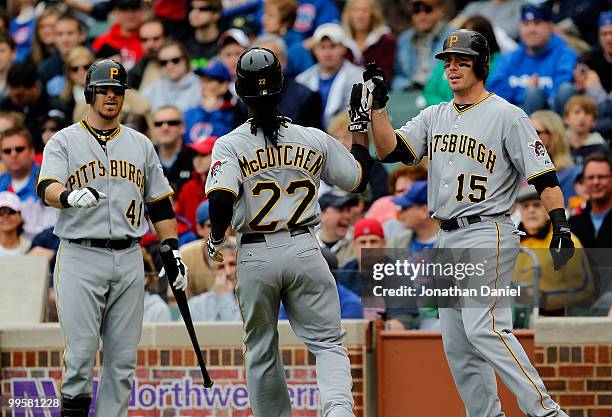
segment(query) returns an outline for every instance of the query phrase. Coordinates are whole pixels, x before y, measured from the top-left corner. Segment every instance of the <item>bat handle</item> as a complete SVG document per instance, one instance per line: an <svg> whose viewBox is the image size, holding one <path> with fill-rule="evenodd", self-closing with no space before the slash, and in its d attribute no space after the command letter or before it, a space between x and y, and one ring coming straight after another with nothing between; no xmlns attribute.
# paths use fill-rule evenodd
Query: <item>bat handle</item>
<svg viewBox="0 0 612 417"><path fill-rule="evenodd" d="M208 378L204 380L204 386L205 388L209 388L213 386L214 382L212 379Z"/></svg>

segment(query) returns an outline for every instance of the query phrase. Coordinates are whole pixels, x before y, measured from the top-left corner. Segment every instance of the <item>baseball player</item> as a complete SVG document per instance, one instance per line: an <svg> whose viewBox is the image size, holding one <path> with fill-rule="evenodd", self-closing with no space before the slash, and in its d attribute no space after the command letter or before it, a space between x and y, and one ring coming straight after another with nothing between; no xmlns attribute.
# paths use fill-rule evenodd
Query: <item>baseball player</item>
<svg viewBox="0 0 612 417"><path fill-rule="evenodd" d="M505 288L509 285L519 246L519 236L509 217L509 212L517 194L522 176L536 188L553 224L551 252L556 270L564 265L573 254L573 246L554 167L526 114L503 99L488 92L484 87L489 68L489 51L485 38L477 32L461 30L449 34L436 58L444 61L445 72L454 96L452 101L428 107L398 130L392 128L385 108L388 88L381 70L375 66L366 68L363 79L374 83L371 122L377 155L384 162L400 161L406 164L418 163L426 154L429 158L428 205L431 215L440 223L439 248L492 248L490 256L483 260L488 267L482 284L494 288ZM441 325L446 356L458 390L467 410L468 417L503 416L496 388L495 371L516 396L521 409L527 416L567 416L548 394L542 381L512 331L511 309L492 296L484 308L445 308L440 310Z"/></svg>
<svg viewBox="0 0 612 417"><path fill-rule="evenodd" d="M123 65L106 58L91 65L86 76L85 97L90 109L85 119L56 133L45 147L37 192L43 202L60 210L54 233L61 238L54 274L58 314L65 338L63 365L61 417L87 417L92 395L92 373L100 338L103 343L104 363L97 394L95 413L98 417L127 417L133 375L136 365L136 354L142 327L144 299L144 269L139 240L148 229L145 209L163 243L171 246L180 271L174 285L183 290L187 284L187 271L178 252L177 226L169 196L173 192L165 177L151 141L139 132L118 123L117 118L124 102L127 75Z"/></svg>
<svg viewBox="0 0 612 417"><path fill-rule="evenodd" d="M352 417L354 404L351 392L352 382L347 351L341 346L346 334L341 327L339 301L334 279L321 252L312 228L319 223L320 211L317 201L317 190L322 179L350 192L361 192L365 189L372 161L367 148L366 135L356 136L350 154L341 143L319 130L295 125L278 113L283 78L279 61L271 51L263 48L253 48L242 54L237 65L236 91L248 107L251 117L248 121L217 141L213 149L211 170L206 185L212 227L207 249L214 262L222 261L221 247L230 221L237 234L238 247L237 284L236 289L245 331L245 364L250 403L255 417L286 417L291 415L291 405L278 346L277 326L280 302L284 305L291 324L296 334L316 357L317 379L324 417Z"/></svg>

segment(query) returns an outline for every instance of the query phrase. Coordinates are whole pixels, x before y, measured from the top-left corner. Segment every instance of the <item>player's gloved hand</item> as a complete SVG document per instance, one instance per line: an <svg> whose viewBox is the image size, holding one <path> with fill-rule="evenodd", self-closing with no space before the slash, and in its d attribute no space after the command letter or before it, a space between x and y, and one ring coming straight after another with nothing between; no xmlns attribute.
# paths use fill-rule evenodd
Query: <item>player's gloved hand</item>
<svg viewBox="0 0 612 417"><path fill-rule="evenodd" d="M571 231L565 214L565 210L561 208L553 209L549 214L553 229L552 239L550 245L550 251L553 261L555 271L557 271L571 259L574 253L574 244L571 238Z"/></svg>
<svg viewBox="0 0 612 417"><path fill-rule="evenodd" d="M220 251L223 245L225 238L218 240L214 240L211 233L207 241L207 248L209 256L214 262L221 263L223 262L223 256Z"/></svg>
<svg viewBox="0 0 612 417"><path fill-rule="evenodd" d="M388 98L389 87L383 71L376 63L368 63L363 74L364 83L372 95L372 110L379 112L385 109Z"/></svg>
<svg viewBox="0 0 612 417"><path fill-rule="evenodd" d="M67 197L67 202L69 206L77 208L90 208L95 206L103 199L108 199L107 195L91 187L86 187L84 188L75 190L69 193Z"/></svg>
<svg viewBox="0 0 612 417"><path fill-rule="evenodd" d="M351 122L348 128L349 132L367 132L370 120L370 116L369 112L372 104L372 96L363 83L353 84L350 98L348 111Z"/></svg>
<svg viewBox="0 0 612 417"><path fill-rule="evenodd" d="M188 267L184 263L178 249L173 249L172 251L178 270L178 274L172 285L175 289L184 291L186 289L188 282ZM161 279L167 276L163 266L158 275Z"/></svg>

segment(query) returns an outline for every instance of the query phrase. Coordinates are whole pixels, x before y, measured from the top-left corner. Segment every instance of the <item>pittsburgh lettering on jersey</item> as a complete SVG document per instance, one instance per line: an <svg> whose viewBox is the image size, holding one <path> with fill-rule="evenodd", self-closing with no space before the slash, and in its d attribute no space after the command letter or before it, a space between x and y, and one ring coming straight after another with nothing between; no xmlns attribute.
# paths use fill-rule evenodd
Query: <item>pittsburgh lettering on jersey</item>
<svg viewBox="0 0 612 417"><path fill-rule="evenodd" d="M144 193L144 173L133 164L127 161L121 160L110 160L110 169L106 168L102 162L98 160L94 160L83 165L72 174L68 178L66 186L71 190L83 188L91 181L99 177L104 177L108 174L112 177L125 179L135 184L142 194Z"/></svg>
<svg viewBox="0 0 612 417"><path fill-rule="evenodd" d="M281 144L276 147L271 146L263 148L257 148L255 151L255 158L249 159L244 155L239 155L238 160L242 176L245 178L263 170L275 168L297 168L310 173L313 177L317 175L323 166L324 158L323 154L319 151L303 145L295 144Z"/></svg>
<svg viewBox="0 0 612 417"><path fill-rule="evenodd" d="M491 149L487 149L486 145L467 135L447 134L438 134L433 137L431 146L429 148L429 158L432 159L432 153L438 152L459 153L465 155L481 164L492 174L494 169L497 156L495 152Z"/></svg>

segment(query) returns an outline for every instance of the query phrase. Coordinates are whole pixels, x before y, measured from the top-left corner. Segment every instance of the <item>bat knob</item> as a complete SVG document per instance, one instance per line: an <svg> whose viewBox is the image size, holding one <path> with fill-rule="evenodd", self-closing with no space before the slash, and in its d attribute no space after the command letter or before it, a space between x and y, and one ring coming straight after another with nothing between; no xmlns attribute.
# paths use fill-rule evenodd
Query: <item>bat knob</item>
<svg viewBox="0 0 612 417"><path fill-rule="evenodd" d="M204 386L205 388L209 388L213 386L214 382L213 380L209 380L204 382Z"/></svg>
<svg viewBox="0 0 612 417"><path fill-rule="evenodd" d="M159 250L162 253L172 253L172 248L168 245L162 245Z"/></svg>

